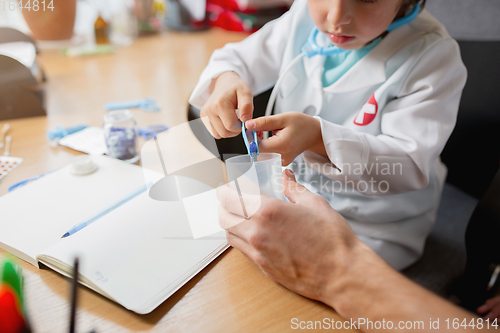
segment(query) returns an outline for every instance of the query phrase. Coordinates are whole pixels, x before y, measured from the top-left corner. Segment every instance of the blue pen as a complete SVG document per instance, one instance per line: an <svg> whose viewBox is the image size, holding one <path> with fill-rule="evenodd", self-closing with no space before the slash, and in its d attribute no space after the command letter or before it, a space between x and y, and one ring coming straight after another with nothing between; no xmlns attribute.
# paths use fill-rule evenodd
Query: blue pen
<svg viewBox="0 0 500 333"><path fill-rule="evenodd" d="M17 189L18 188L23 186L30 182L38 179L43 177L44 176L53 172L54 171L52 171L32 177L16 183L12 185L8 188L8 192L11 192Z"/></svg>
<svg viewBox="0 0 500 333"><path fill-rule="evenodd" d="M65 238L79 231L102 217L115 209L129 201L147 190L151 185L150 183L142 186L109 206L80 223L74 226L64 234L61 238Z"/></svg>

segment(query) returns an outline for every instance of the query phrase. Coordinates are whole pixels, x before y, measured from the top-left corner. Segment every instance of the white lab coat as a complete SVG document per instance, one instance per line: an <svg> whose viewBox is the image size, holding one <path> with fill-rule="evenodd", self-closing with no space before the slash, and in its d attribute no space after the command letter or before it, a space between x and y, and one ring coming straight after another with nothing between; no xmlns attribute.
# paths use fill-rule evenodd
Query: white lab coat
<svg viewBox="0 0 500 333"><path fill-rule="evenodd" d="M324 56L305 58L287 72L276 101L275 113L297 111L320 117L322 134L329 160L307 151L297 158L292 166L300 181L313 191L322 195L346 218L358 236L395 268L401 269L415 262L422 254L425 241L433 226L447 170L440 160L439 156L455 125L460 97L466 80L466 70L461 59L458 45L439 22L424 10L413 22L392 31L368 54L332 85L322 88ZM227 45L213 54L190 99L192 105L201 108L208 98L211 80L226 71L234 71L248 83L254 94L264 92L273 86L284 69L299 53L313 27L305 0L296 0L290 11L241 42ZM319 43L327 43L326 36L321 35ZM340 168L342 172L333 167L331 163Z"/></svg>

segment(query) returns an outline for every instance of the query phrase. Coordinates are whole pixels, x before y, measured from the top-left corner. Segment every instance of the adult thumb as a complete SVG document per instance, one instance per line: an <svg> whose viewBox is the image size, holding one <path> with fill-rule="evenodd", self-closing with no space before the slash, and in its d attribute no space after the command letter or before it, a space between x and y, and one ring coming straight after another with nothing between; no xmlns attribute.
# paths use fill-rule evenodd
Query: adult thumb
<svg viewBox="0 0 500 333"><path fill-rule="evenodd" d="M283 173L283 184L284 194L292 203L296 203L301 204L306 206L311 205L314 207L314 203L313 201L318 196L314 194L302 185L296 182L295 176L293 172L289 169L285 169Z"/></svg>

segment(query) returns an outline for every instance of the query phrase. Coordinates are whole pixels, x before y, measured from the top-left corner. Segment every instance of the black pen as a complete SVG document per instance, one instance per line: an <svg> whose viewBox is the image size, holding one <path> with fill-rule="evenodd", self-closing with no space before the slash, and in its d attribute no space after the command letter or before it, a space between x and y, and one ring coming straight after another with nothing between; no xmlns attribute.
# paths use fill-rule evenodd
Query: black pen
<svg viewBox="0 0 500 333"><path fill-rule="evenodd" d="M77 302L77 293L78 275L78 271L79 261L77 256L74 261L73 279L71 289L71 303L70 324L69 332L74 333L75 331L76 310Z"/></svg>

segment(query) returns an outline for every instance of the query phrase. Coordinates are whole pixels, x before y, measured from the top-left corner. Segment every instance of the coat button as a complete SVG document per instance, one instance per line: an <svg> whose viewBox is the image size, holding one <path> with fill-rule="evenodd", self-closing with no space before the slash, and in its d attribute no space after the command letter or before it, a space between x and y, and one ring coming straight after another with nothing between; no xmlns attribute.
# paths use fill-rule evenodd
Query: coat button
<svg viewBox="0 0 500 333"><path fill-rule="evenodd" d="M347 209L347 212L350 213L357 213L358 209L358 207L354 206L355 207L351 207Z"/></svg>

